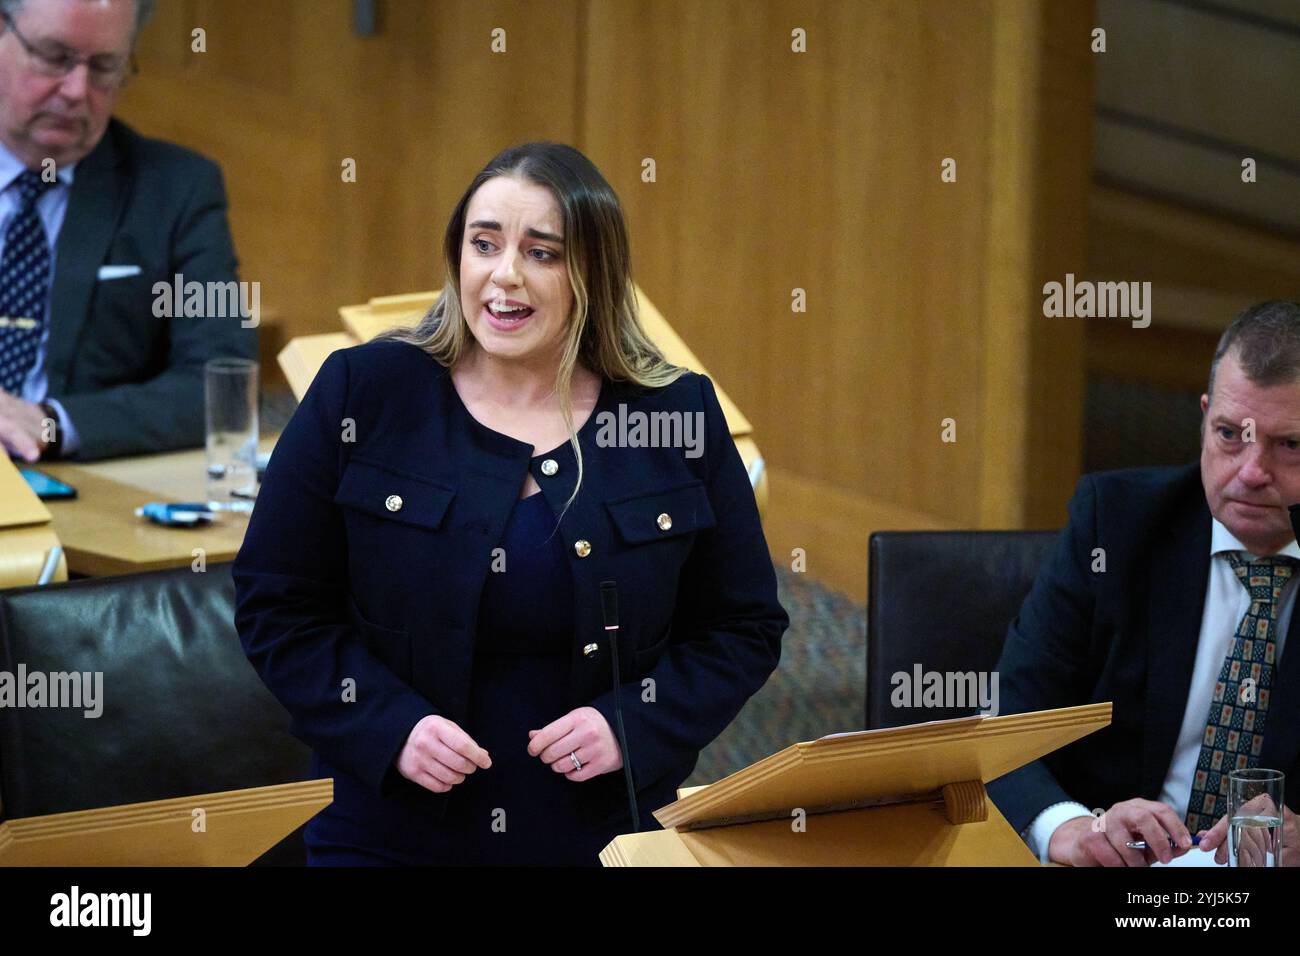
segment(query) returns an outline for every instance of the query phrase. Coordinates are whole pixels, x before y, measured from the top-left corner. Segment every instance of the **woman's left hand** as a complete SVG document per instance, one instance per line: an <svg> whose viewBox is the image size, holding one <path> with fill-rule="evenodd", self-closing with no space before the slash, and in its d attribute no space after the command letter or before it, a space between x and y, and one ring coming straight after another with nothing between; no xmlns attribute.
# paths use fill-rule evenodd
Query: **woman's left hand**
<svg viewBox="0 0 1300 956"><path fill-rule="evenodd" d="M574 709L541 729L529 731L530 742L527 749L530 756L538 756L557 773L562 773L571 781L580 782L605 773L620 769L623 765L622 755L612 730L603 715L594 708L586 706ZM570 753L575 754L582 767L576 770Z"/></svg>

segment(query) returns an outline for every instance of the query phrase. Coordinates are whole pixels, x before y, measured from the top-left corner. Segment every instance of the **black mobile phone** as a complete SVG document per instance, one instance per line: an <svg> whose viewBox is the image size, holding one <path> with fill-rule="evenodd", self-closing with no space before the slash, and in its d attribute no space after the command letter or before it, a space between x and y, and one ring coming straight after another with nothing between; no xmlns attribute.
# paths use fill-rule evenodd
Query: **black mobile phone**
<svg viewBox="0 0 1300 956"><path fill-rule="evenodd" d="M40 499L44 500L57 499L72 499L77 497L77 492L75 488L45 473L35 469L21 468L20 473Z"/></svg>

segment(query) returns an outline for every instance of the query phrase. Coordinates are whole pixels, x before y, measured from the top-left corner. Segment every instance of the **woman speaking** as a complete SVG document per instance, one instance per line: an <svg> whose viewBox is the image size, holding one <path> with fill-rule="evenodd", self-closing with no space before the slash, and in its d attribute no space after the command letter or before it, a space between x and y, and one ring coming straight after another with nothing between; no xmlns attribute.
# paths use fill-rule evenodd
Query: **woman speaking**
<svg viewBox="0 0 1300 956"><path fill-rule="evenodd" d="M650 812L672 801L699 756L775 669L788 619L781 605L752 490L709 379L668 364L637 322L626 229L617 197L597 169L576 149L555 143L530 143L501 152L475 177L455 208L442 242L448 281L418 325L330 354L276 445L235 568L237 630L250 661L292 717L292 731L314 750L314 774L334 778L334 802L307 825L306 840L311 864L598 864L598 852L621 832L660 828Z"/></svg>

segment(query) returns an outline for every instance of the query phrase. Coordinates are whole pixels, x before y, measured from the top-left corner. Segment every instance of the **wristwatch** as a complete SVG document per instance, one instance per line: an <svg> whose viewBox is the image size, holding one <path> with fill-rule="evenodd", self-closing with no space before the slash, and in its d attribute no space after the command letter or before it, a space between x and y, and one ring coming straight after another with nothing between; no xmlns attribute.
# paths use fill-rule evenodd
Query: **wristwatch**
<svg viewBox="0 0 1300 956"><path fill-rule="evenodd" d="M55 423L52 440L47 443L41 454L41 460L58 460L62 454L63 437L62 432L62 422L54 406L48 400L39 404L46 416Z"/></svg>

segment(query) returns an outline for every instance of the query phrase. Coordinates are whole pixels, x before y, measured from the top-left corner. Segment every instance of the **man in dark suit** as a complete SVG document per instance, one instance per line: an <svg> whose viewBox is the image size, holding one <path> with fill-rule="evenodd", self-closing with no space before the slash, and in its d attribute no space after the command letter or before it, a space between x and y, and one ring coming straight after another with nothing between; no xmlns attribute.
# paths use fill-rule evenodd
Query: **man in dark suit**
<svg viewBox="0 0 1300 956"><path fill-rule="evenodd" d="M1203 408L1200 466L1136 469L1082 477L1069 507L1069 523L1012 625L998 666L1004 714L1112 700L1112 725L989 784L990 796L1044 862L1138 866L1187 853L1193 833L1206 832L1200 845L1226 860L1227 776L1232 768L1272 768L1289 774L1286 800L1300 805L1300 642L1292 616L1300 558L1287 507L1300 501L1300 304L1270 301L1246 310L1224 334L1215 353ZM1286 865L1300 843L1295 814L1285 809ZM1149 852L1125 845L1146 840Z"/></svg>
<svg viewBox="0 0 1300 956"><path fill-rule="evenodd" d="M74 455L85 460L203 444L203 365L211 357L256 357L256 315L241 307L252 298L227 295L239 288L221 173L215 163L185 149L141 137L111 116L118 92L133 66L130 55L138 29L150 12L153 0L0 0L0 341L0 442L11 455L30 461ZM205 309L174 309L173 285L205 291Z"/></svg>

